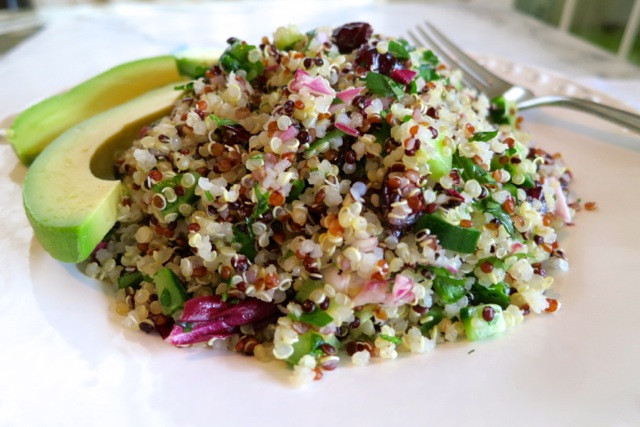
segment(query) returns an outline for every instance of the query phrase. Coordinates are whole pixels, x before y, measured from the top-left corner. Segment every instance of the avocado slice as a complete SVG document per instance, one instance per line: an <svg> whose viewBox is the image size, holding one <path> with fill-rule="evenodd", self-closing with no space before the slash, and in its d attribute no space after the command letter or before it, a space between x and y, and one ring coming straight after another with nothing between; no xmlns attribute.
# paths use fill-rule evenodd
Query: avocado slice
<svg viewBox="0 0 640 427"><path fill-rule="evenodd" d="M54 258L66 262L79 262L87 258L95 247L115 224L117 207L121 197L121 182L107 180L113 161L112 155L116 148L124 148L134 140L141 127L169 113L182 92L174 90L175 83L152 91L119 106L104 112L71 128L59 137L39 155L27 172L23 189L23 200L26 212L37 237L43 246ZM99 178L93 174L99 171Z"/></svg>
<svg viewBox="0 0 640 427"><path fill-rule="evenodd" d="M72 88L68 92L48 98L22 112L14 121L8 133L8 138L21 161L25 164L30 164L46 146L66 130L88 118L145 93L150 90L180 80L180 76L175 56L166 55L129 62L115 67Z"/></svg>

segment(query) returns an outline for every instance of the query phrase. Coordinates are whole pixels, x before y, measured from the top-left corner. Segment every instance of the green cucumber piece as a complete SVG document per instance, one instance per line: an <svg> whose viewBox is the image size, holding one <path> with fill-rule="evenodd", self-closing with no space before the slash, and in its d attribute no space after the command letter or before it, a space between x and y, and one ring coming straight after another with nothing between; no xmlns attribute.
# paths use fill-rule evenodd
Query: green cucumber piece
<svg viewBox="0 0 640 427"><path fill-rule="evenodd" d="M484 304L471 307L465 307L460 310L460 317L464 327L467 338L471 341L477 341L486 339L503 332L507 329L501 306L494 304ZM494 318L490 321L486 321L482 314L485 307L491 307L494 311Z"/></svg>
<svg viewBox="0 0 640 427"><path fill-rule="evenodd" d="M425 214L416 222L416 230L429 229L431 233L438 237L440 244L443 248L463 253L474 253L481 234L480 231L474 228L466 228L450 224L443 219L433 214Z"/></svg>
<svg viewBox="0 0 640 427"><path fill-rule="evenodd" d="M277 49L287 51L292 49L296 43L301 42L305 40L305 35L301 33L299 29L294 25L290 25L286 27L279 27L274 34L274 43Z"/></svg>
<svg viewBox="0 0 640 427"><path fill-rule="evenodd" d="M228 72L242 70L246 71L246 76L248 81L251 81L264 72L264 66L261 61L251 62L249 59L249 52L257 48L256 46L250 45L240 40L236 40L224 51L220 58L220 65Z"/></svg>
<svg viewBox="0 0 640 427"><path fill-rule="evenodd" d="M308 299L310 295L314 290L319 289L323 287L322 281L305 280L301 285L295 296L296 300L301 303Z"/></svg>
<svg viewBox="0 0 640 427"><path fill-rule="evenodd" d="M166 314L171 315L179 309L183 308L185 302L187 298L187 294L185 289L171 269L164 267L158 271L154 277L154 281L159 299L165 313Z"/></svg>
<svg viewBox="0 0 640 427"><path fill-rule="evenodd" d="M444 135L441 135L434 140L427 141L427 143L432 145L435 150L427 162L433 179L438 180L443 176L447 175L451 172L453 159L451 154L447 155L444 150L445 146L445 140Z"/></svg>
<svg viewBox="0 0 640 427"><path fill-rule="evenodd" d="M333 335L329 336L324 336L317 332L311 330L299 335L297 342L293 344L294 351L292 355L287 359L287 363L291 366L297 365L301 358L306 355L310 354L315 357L324 354L320 348L323 344L327 343L333 346L336 350L340 348L340 343Z"/></svg>

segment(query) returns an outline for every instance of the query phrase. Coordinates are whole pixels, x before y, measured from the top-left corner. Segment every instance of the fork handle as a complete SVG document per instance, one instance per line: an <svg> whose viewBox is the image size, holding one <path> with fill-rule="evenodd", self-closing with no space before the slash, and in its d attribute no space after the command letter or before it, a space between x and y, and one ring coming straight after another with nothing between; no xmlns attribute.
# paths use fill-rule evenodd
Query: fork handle
<svg viewBox="0 0 640 427"><path fill-rule="evenodd" d="M562 96L541 96L517 103L518 109L523 110L544 105L566 107L593 114L603 119L605 119L620 125L632 131L640 133L640 115L639 115L602 104L582 99Z"/></svg>

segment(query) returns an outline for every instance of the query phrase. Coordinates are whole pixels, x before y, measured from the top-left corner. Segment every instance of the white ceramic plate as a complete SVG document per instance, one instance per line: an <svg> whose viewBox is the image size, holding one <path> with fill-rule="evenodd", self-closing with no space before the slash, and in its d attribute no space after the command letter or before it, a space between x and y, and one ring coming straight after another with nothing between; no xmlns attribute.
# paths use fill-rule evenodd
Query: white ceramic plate
<svg viewBox="0 0 640 427"><path fill-rule="evenodd" d="M1 256L0 335L0 424L45 425L354 425L478 425L567 426L640 425L640 347L638 317L640 262L640 138L593 117L555 108L526 111L524 126L532 132L538 145L552 152L561 151L575 176L574 190L585 200L597 201L598 211L578 213L575 226L565 231L562 241L571 261L571 271L558 279L554 289L563 306L557 314L528 317L522 326L503 338L486 342L445 344L428 356L408 356L394 362L373 363L364 369L346 365L305 389L291 389L286 382L287 370L279 363L266 364L232 353L171 347L157 337L123 329L122 318L114 314L112 292L106 285L85 278L74 265L64 265L50 258L34 238L20 203L20 187L25 171L7 145L0 145L0 209L4 218ZM486 57L488 65L510 78L522 80L540 91L568 90L583 96L600 96L549 73Z"/></svg>

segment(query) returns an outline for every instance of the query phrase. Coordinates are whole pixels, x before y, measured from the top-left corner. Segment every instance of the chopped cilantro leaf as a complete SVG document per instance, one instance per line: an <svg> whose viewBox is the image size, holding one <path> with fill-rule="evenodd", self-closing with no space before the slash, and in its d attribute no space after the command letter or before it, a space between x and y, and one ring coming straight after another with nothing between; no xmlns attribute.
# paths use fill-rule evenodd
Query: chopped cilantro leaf
<svg viewBox="0 0 640 427"><path fill-rule="evenodd" d="M174 87L174 90L181 90L179 91L192 90L193 88L193 82L190 82L183 85L179 85Z"/></svg>
<svg viewBox="0 0 640 427"><path fill-rule="evenodd" d="M365 79L367 89L373 94L383 97L395 96L396 98L400 98L405 94L404 86L401 84L396 82L389 77L375 72L368 72Z"/></svg>
<svg viewBox="0 0 640 427"><path fill-rule="evenodd" d="M407 48L397 41L392 41L388 43L388 51L398 59L403 60L409 59L409 53L407 49Z"/></svg>
<svg viewBox="0 0 640 427"><path fill-rule="evenodd" d="M515 230L513 223L509 214L503 210L502 206L498 203L489 199L485 199L478 204L483 211L491 214L502 223L506 230L510 235L513 235Z"/></svg>
<svg viewBox="0 0 640 427"><path fill-rule="evenodd" d="M457 151L453 156L453 164L459 171L463 179L466 181L473 179L482 184L495 183L495 181L492 176L479 165L475 163L472 159L462 156Z"/></svg>
<svg viewBox="0 0 640 427"><path fill-rule="evenodd" d="M330 140L339 136L345 135L345 133L338 129L334 129L326 134L325 136L316 140L312 143L309 146L305 151L310 152L314 151L321 147L324 143Z"/></svg>
<svg viewBox="0 0 640 427"><path fill-rule="evenodd" d="M426 82L437 80L441 78L441 76L437 74L436 70L430 65L426 64L424 64L419 66L418 72L419 76L423 78Z"/></svg>
<svg viewBox="0 0 640 427"><path fill-rule="evenodd" d="M239 124L235 121L230 119L222 118L214 114L210 114L209 117L217 123L218 127L221 127L226 125L231 126L233 126Z"/></svg>
<svg viewBox="0 0 640 427"><path fill-rule="evenodd" d="M251 216L249 220L253 221L265 213L269 208L269 192L261 193L257 184L254 187L255 195L256 193L257 203Z"/></svg>
<svg viewBox="0 0 640 427"><path fill-rule="evenodd" d="M249 224L248 228L249 232L243 232L238 225L233 226L232 228L234 236L234 242L242 244L239 253L246 255L249 260L253 262L257 253L255 246L255 238L251 229L251 225Z"/></svg>
<svg viewBox="0 0 640 427"><path fill-rule="evenodd" d="M438 65L439 61L438 57L430 50L426 50L423 54L422 59L425 63L429 64L434 67Z"/></svg>
<svg viewBox="0 0 640 427"><path fill-rule="evenodd" d="M213 201L214 199L214 198L210 192L209 191L205 191L205 194L207 198L209 201Z"/></svg>
<svg viewBox="0 0 640 427"><path fill-rule="evenodd" d="M324 311L320 309L317 309L312 312L308 313L303 313L300 317L300 321L304 322L317 327L323 327L331 323L334 319L328 314Z"/></svg>
<svg viewBox="0 0 640 427"><path fill-rule="evenodd" d="M402 341L400 337L387 335L388 334L379 334L378 336L383 339L387 341L391 342L396 345L398 345L402 343Z"/></svg>
<svg viewBox="0 0 640 427"><path fill-rule="evenodd" d="M469 140L470 142L474 141L478 141L487 142L492 139L496 137L498 133L497 129L496 131L480 132L475 133Z"/></svg>
<svg viewBox="0 0 640 427"><path fill-rule="evenodd" d="M303 179L297 179L292 182L292 187L290 192L286 199L286 202L289 203L294 202L292 201L297 200L300 195L304 190L306 185L306 181Z"/></svg>

